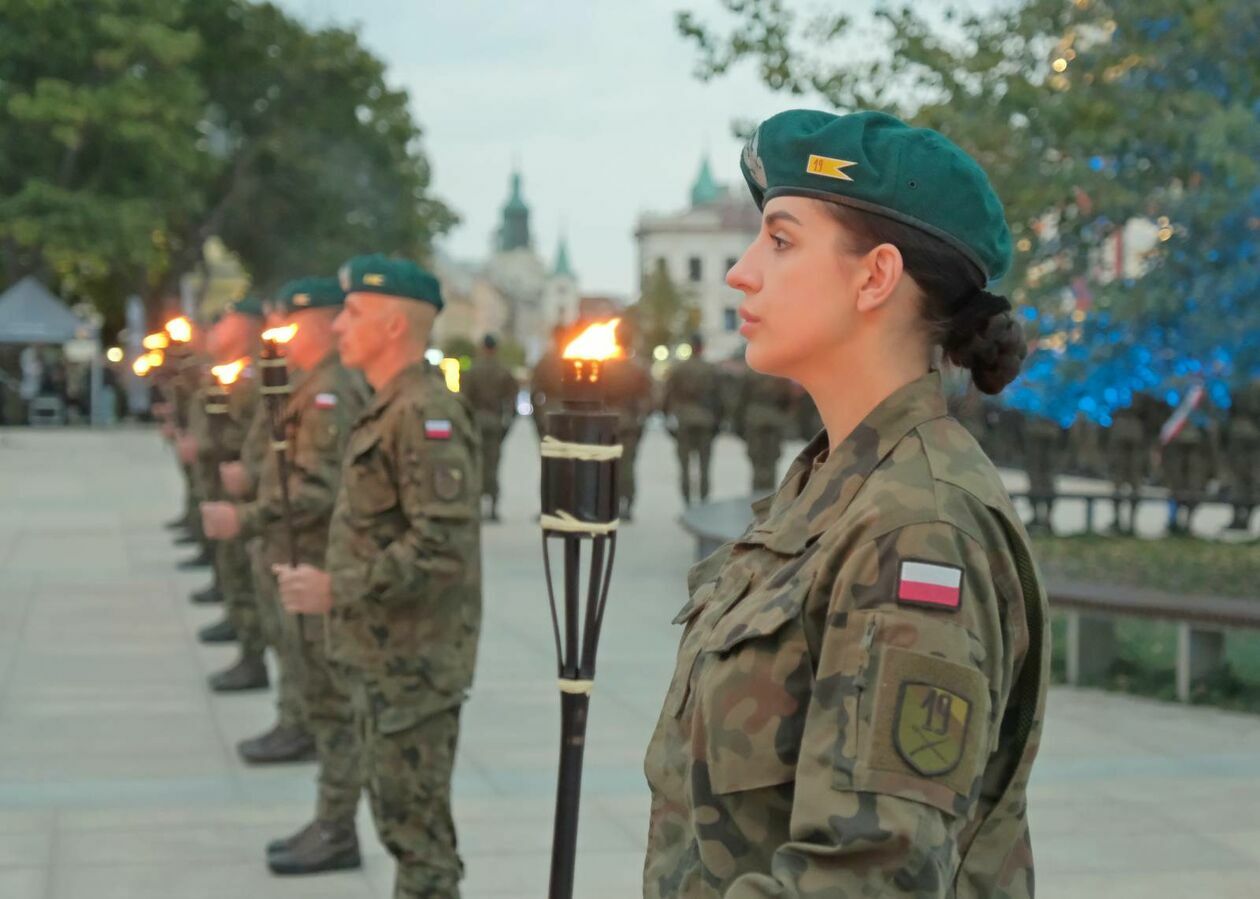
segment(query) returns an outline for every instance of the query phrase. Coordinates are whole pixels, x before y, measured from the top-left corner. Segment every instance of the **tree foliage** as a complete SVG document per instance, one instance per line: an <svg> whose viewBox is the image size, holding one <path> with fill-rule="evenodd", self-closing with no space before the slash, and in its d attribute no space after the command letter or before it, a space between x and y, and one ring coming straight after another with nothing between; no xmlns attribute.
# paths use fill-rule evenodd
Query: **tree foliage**
<svg viewBox="0 0 1260 899"><path fill-rule="evenodd" d="M1044 339L1010 401L1067 422L1080 412L1105 423L1140 390L1175 398L1188 379L1206 379L1216 403L1226 405L1231 384L1260 374L1260 82L1260 5L1251 0L1012 0L982 13L883 7L861 20L847 15L807 16L786 0L722 0L730 17L718 25L681 12L678 28L696 44L700 78L718 77L736 65L750 61L771 88L821 101L839 111L879 108L944 132L974 154L990 174L1004 202L1018 249L1015 267L1004 283ZM1140 277L1101 278L1099 254L1116 231L1139 216L1157 222L1161 233Z"/></svg>
<svg viewBox="0 0 1260 899"><path fill-rule="evenodd" d="M653 348L661 345L672 346L688 336L697 327L698 319L696 307L689 297L672 281L664 260L657 260L656 265L644 280L642 294L634 309L634 318L640 347L650 353Z"/></svg>
<svg viewBox="0 0 1260 899"><path fill-rule="evenodd" d="M433 237L454 224L454 214L431 194L429 166L404 92L387 87L383 64L362 46L355 32L338 29L309 30L271 4L232 0L95 0L91 16L72 0L0 0L0 272L7 281L34 271L69 295L93 300L117 325L123 296L138 291L154 302L172 295L179 276L202 265L202 247L215 234L242 261L259 289L266 290L293 276L331 272L346 256L370 250L425 257Z"/></svg>

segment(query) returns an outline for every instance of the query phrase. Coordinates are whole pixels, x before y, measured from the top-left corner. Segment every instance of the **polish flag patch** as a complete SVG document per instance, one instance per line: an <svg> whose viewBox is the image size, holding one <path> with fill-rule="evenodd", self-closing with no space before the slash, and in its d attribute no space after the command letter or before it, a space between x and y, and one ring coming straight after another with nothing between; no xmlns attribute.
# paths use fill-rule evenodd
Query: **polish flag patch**
<svg viewBox="0 0 1260 899"><path fill-rule="evenodd" d="M897 597L899 603L945 609L956 609L960 606L963 571L960 567L912 561L902 561L900 569Z"/></svg>
<svg viewBox="0 0 1260 899"><path fill-rule="evenodd" d="M452 430L451 422L448 420L426 420L424 425L426 438L437 440L448 440L451 438Z"/></svg>
<svg viewBox="0 0 1260 899"><path fill-rule="evenodd" d="M315 396L314 403L316 409L327 410L335 408L337 404L337 398L335 394L331 393L319 393Z"/></svg>

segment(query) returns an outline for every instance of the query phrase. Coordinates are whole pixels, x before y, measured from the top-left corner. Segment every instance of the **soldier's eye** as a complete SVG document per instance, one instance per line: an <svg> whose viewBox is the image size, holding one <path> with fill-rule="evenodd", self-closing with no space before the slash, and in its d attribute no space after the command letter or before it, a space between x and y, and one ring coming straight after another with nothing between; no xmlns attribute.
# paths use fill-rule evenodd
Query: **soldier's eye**
<svg viewBox="0 0 1260 899"><path fill-rule="evenodd" d="M781 250L786 249L789 245L785 239L779 236L771 234L770 237L776 250Z"/></svg>

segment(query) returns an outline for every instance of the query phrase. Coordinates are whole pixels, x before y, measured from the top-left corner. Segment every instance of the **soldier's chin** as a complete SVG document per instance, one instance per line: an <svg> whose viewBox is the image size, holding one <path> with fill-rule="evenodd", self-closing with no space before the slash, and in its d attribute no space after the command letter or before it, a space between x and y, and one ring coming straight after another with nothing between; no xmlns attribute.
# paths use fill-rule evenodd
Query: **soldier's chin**
<svg viewBox="0 0 1260 899"><path fill-rule="evenodd" d="M745 346L745 360L748 366L755 371L763 374L779 376L783 367L789 360L782 358L783 354L774 352L772 348L766 346L764 339L760 342L751 338Z"/></svg>

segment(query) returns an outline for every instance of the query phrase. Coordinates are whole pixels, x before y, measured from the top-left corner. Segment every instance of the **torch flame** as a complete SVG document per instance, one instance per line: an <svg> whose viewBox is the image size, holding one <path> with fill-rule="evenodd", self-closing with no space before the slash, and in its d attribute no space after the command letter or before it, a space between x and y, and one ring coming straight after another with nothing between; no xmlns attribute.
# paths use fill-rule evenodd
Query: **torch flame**
<svg viewBox="0 0 1260 899"><path fill-rule="evenodd" d="M145 354L144 358L147 358L149 369L157 368L163 365L164 361L164 352L159 349L154 349Z"/></svg>
<svg viewBox="0 0 1260 899"><path fill-rule="evenodd" d="M249 361L247 357L243 357L232 362L214 366L210 369L212 374L222 386L228 386L234 383Z"/></svg>
<svg viewBox="0 0 1260 899"><path fill-rule="evenodd" d="M140 377L144 377L148 375L151 369L150 361L146 354L136 358L133 362L132 368L134 373Z"/></svg>
<svg viewBox="0 0 1260 899"><path fill-rule="evenodd" d="M601 361L623 357L624 349L617 344L616 330L621 318L615 318L608 321L592 324L567 345L562 354L564 359L575 359Z"/></svg>
<svg viewBox="0 0 1260 899"><path fill-rule="evenodd" d="M286 344L295 336L299 326L295 323L291 323L281 327L275 327L265 330L262 334L262 339L273 343L282 344Z"/></svg>
<svg viewBox="0 0 1260 899"><path fill-rule="evenodd" d="M167 322L165 326L165 330L169 335L171 340L178 343L186 343L190 341L192 337L192 326L190 321L184 316L179 316Z"/></svg>
<svg viewBox="0 0 1260 899"><path fill-rule="evenodd" d="M165 330L146 335L141 342L145 350L164 350L169 346L170 340Z"/></svg>

